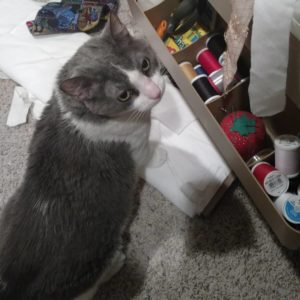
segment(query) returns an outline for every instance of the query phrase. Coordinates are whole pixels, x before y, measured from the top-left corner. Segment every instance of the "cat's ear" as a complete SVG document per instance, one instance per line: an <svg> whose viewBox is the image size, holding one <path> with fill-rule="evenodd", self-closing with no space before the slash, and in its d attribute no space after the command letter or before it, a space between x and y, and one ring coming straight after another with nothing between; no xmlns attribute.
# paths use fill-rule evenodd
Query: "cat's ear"
<svg viewBox="0 0 300 300"><path fill-rule="evenodd" d="M62 91L67 94L75 98L80 101L85 101L90 99L92 95L92 88L95 83L92 79L82 76L78 76L80 77L75 77L62 81L59 86Z"/></svg>
<svg viewBox="0 0 300 300"><path fill-rule="evenodd" d="M130 38L130 34L127 29L125 25L121 22L118 16L113 12L112 11L109 15L109 17L107 23L107 27L106 29L108 34L109 34L114 38Z"/></svg>

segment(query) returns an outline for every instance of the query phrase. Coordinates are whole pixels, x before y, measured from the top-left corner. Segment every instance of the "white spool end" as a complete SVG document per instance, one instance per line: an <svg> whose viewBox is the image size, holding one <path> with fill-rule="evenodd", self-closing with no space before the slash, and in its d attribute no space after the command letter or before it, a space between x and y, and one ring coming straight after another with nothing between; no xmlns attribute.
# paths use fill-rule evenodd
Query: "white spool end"
<svg viewBox="0 0 300 300"><path fill-rule="evenodd" d="M299 175L300 171L300 138L294 135L286 134L285 135L281 135L275 138L274 142L275 154L275 167L283 173L289 178L293 178Z"/></svg>

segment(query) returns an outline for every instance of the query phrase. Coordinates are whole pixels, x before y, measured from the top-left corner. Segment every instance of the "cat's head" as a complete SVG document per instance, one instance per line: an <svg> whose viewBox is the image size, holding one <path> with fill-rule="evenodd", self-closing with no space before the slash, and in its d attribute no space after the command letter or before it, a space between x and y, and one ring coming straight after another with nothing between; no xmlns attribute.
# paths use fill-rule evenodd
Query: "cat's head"
<svg viewBox="0 0 300 300"><path fill-rule="evenodd" d="M133 38L125 27L120 21L116 15L111 14L103 33L99 36L91 38L88 42L84 44L63 68L58 77L58 90L64 106L70 111L78 115L89 114L107 117L116 117L132 111L140 111L144 112L149 110L160 100L164 90L164 80L160 73L160 65L153 51L144 40Z"/></svg>

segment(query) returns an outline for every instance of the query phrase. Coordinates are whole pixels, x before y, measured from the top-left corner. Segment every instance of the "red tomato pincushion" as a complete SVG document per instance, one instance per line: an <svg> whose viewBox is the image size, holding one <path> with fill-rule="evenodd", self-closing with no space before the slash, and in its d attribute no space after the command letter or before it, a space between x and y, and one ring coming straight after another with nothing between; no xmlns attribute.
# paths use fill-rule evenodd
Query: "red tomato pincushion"
<svg viewBox="0 0 300 300"><path fill-rule="evenodd" d="M248 160L250 158L259 151L263 147L265 136L265 130L264 125L262 119L257 117L251 113L246 111L237 111L231 113L224 117L220 124L226 135L233 144L236 149L240 154L244 160Z"/></svg>

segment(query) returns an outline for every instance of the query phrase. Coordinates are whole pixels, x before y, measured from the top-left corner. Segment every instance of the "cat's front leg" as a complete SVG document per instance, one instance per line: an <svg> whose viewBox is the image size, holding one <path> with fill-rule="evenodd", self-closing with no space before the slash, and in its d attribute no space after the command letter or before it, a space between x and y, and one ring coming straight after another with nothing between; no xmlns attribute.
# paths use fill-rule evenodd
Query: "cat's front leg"
<svg viewBox="0 0 300 300"><path fill-rule="evenodd" d="M110 280L113 276L117 274L123 266L125 262L126 257L124 253L120 250L117 250L115 254L107 267L97 280L95 284L82 294L73 299L74 300L92 300L96 293L100 285Z"/></svg>
<svg viewBox="0 0 300 300"><path fill-rule="evenodd" d="M135 152L139 155L134 155L134 159L136 163L137 174L142 177L144 177L146 168L158 168L162 166L166 161L168 156L167 151L156 143L152 142L148 142L146 147L145 145L142 150Z"/></svg>
<svg viewBox="0 0 300 300"><path fill-rule="evenodd" d="M151 155L147 165L147 167L152 168L158 168L162 166L166 161L168 156L167 152L164 148L160 146L155 143L150 143L149 146Z"/></svg>

